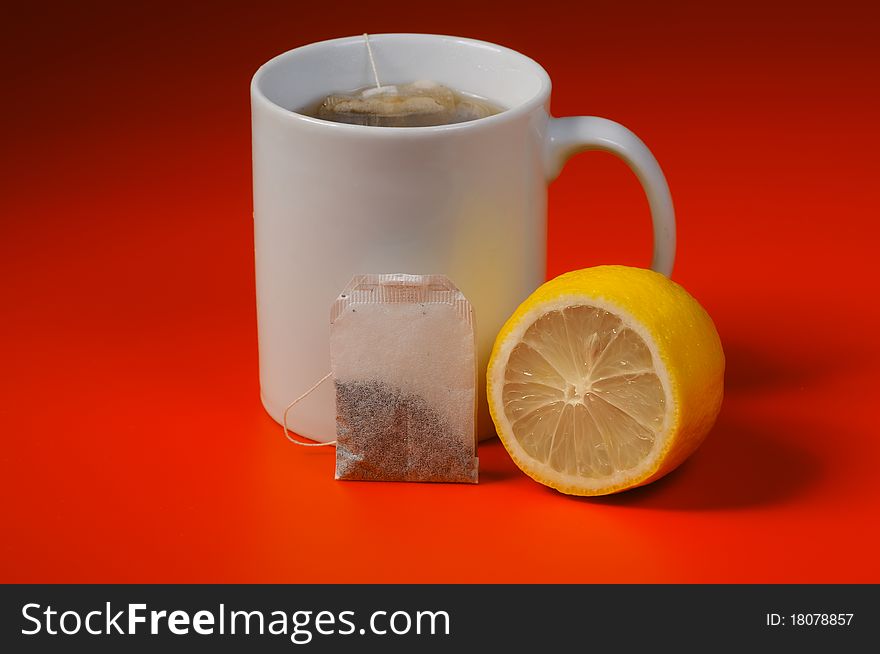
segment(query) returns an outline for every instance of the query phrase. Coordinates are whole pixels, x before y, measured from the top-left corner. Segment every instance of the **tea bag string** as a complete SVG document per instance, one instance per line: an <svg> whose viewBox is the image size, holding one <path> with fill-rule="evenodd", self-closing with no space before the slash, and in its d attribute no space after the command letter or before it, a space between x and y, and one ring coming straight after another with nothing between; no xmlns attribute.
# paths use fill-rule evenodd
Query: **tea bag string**
<svg viewBox="0 0 880 654"><path fill-rule="evenodd" d="M301 395L295 399L284 409L282 423L285 436L291 442L297 445L307 447L317 447L335 445L337 440L321 443L309 443L293 438L290 433L287 422L288 414L291 409L317 389L320 385L332 376L332 371L328 373L307 390Z"/></svg>
<svg viewBox="0 0 880 654"><path fill-rule="evenodd" d="M367 49L369 61L371 65L374 78L377 89L381 89L381 84L379 78L375 61L370 42L368 33L364 33L364 37Z"/></svg>

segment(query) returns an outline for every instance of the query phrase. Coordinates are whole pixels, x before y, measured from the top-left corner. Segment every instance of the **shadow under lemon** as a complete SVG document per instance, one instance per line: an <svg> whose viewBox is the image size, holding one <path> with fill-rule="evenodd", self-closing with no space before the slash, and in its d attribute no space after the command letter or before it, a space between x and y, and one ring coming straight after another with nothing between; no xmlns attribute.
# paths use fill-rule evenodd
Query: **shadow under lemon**
<svg viewBox="0 0 880 654"><path fill-rule="evenodd" d="M825 426L814 424L795 425L774 420L744 420L736 416L734 411L723 409L718 421L706 440L694 455L677 469L653 483L616 494L593 497L568 496L548 487L545 491L561 498L600 504L674 510L710 510L743 508L780 503L795 497L817 481L822 473L822 466L817 457L803 448L784 440L779 434L824 430ZM509 483L517 479L538 485L517 468L497 438L480 446L480 484Z"/></svg>
<svg viewBox="0 0 880 654"><path fill-rule="evenodd" d="M829 343L823 334L816 334L816 342L822 344L808 351L791 348L786 351L777 350L772 352L763 350L752 344L741 342L724 343L726 359L725 392L727 397L736 397L757 393L764 393L795 388L802 388L848 372L858 367L863 359L864 353L846 343ZM829 327L830 332L837 327Z"/></svg>
<svg viewBox="0 0 880 654"><path fill-rule="evenodd" d="M723 409L717 423L698 451L677 469L653 483L618 494L588 499L602 504L648 508L693 511L743 508L779 504L796 498L817 482L823 473L822 463L816 455L779 435L821 430L828 432L825 426L813 423L795 424L774 419L741 419L733 410Z"/></svg>

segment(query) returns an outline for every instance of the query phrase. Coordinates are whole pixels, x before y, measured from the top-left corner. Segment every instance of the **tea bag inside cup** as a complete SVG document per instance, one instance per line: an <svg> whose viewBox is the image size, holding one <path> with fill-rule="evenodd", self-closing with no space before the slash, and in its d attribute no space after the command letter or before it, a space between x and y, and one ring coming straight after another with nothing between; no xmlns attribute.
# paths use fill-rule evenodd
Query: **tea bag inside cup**
<svg viewBox="0 0 880 654"><path fill-rule="evenodd" d="M503 108L485 99L466 94L431 80L425 80L395 84L382 84L368 33L364 35L365 49L373 75L374 85L352 91L333 93L306 106L295 109L298 113L334 122L377 127L420 127L444 125L474 120L502 112Z"/></svg>
<svg viewBox="0 0 880 654"><path fill-rule="evenodd" d="M334 94L326 97L318 109L317 117L330 121L371 126L396 127L413 127L444 124L470 119L458 117L455 95L450 88L431 81L418 81L406 84L371 87L349 94ZM467 107L462 107L463 111L467 114Z"/></svg>
<svg viewBox="0 0 880 654"><path fill-rule="evenodd" d="M476 366L473 311L465 296L443 275L382 274L356 276L338 297L332 308L330 334L331 370L335 385L337 419L336 478L348 480L383 480L476 483L478 471L475 431L475 396Z"/></svg>

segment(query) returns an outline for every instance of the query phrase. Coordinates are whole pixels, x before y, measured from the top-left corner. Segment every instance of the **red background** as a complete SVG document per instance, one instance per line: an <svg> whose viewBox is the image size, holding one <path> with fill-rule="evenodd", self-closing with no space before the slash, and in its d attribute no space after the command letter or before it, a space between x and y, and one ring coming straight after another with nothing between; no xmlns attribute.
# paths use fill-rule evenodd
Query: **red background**
<svg viewBox="0 0 880 654"><path fill-rule="evenodd" d="M878 16L868 3L708 3L426 2L299 3L287 1L236 3L86 3L8 7L3 20L0 189L0 424L3 433L0 580L7 582L310 582L315 581L880 582L877 464L880 448L875 392L880 359L875 260L878 237ZM674 276L704 304L717 323L728 356L727 395L718 425L698 453L675 473L649 487L606 499L571 499L534 483L514 467L497 440L481 446L481 484L473 486L333 482L333 450L303 451L288 444L258 401L252 239L248 83L257 66L277 53L307 42L363 32L422 31L478 37L516 48L544 64L554 80L553 113L610 116L635 130L653 150L667 173L678 215L680 248ZM650 245L648 207L633 174L608 154L576 157L551 188L549 274L600 263L648 264Z"/></svg>

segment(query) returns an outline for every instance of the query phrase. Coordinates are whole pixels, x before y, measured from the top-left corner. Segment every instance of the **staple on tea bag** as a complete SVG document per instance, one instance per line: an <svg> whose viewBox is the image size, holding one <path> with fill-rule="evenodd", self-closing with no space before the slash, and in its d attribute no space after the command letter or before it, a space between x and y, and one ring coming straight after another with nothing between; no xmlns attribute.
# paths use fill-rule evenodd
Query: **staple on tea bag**
<svg viewBox="0 0 880 654"><path fill-rule="evenodd" d="M472 307L462 293L443 275L357 275L339 296L331 311L331 367L336 390L337 434L336 479L376 480L476 482L475 396L476 364Z"/></svg>

